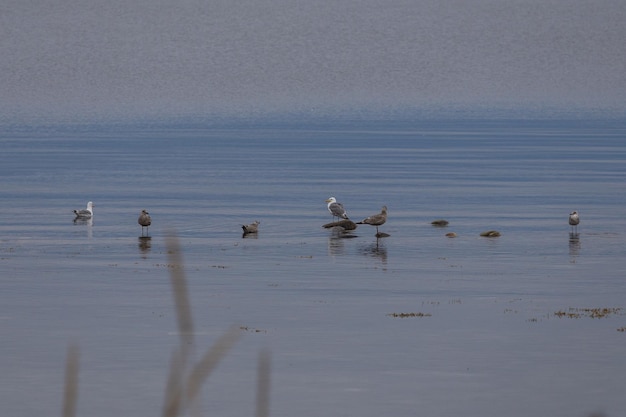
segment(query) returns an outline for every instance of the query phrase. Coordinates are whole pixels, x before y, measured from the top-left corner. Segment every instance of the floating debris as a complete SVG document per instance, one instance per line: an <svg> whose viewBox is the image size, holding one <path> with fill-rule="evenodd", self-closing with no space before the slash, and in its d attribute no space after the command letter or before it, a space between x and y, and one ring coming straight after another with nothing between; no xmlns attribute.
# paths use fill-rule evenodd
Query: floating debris
<svg viewBox="0 0 626 417"><path fill-rule="evenodd" d="M491 230L487 231L480 233L480 236L485 237L497 237L501 236L500 232L499 232L495 230Z"/></svg>
<svg viewBox="0 0 626 417"><path fill-rule="evenodd" d="M438 219L431 222L431 225L438 227L441 227L446 226L450 223L446 220L442 219Z"/></svg>
<svg viewBox="0 0 626 417"><path fill-rule="evenodd" d="M450 233L446 233L445 236L449 238L456 238L457 236L458 235L454 232L448 232Z"/></svg>
<svg viewBox="0 0 626 417"><path fill-rule="evenodd" d="M240 326L239 329L246 332L257 333L267 333L267 330L263 329L253 328L246 326Z"/></svg>
<svg viewBox="0 0 626 417"><path fill-rule="evenodd" d="M386 315L389 316L396 318L401 318L420 317L430 317L433 315L429 313L416 312L412 312L410 313L391 313Z"/></svg>
<svg viewBox="0 0 626 417"><path fill-rule="evenodd" d="M609 315L622 314L622 308L570 308L566 311L560 310L554 313L555 317L564 318L562 317L576 319L584 317L593 318L605 318L609 316Z"/></svg>

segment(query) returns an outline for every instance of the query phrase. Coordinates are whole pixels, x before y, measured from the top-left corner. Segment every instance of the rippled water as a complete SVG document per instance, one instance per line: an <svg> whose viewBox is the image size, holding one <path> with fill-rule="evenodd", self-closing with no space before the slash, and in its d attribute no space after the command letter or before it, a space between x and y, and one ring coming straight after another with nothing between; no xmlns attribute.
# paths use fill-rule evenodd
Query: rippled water
<svg viewBox="0 0 626 417"><path fill-rule="evenodd" d="M615 417L625 410L626 274L625 242L626 126L620 122L582 121L434 121L409 123L320 125L269 125L215 128L171 126L167 128L113 127L6 130L1 134L0 175L3 199L0 214L0 368L0 414L26 416L61 413L66 347L75 342L80 348L78 415L103 416L117 415L152 416L161 414L170 356L179 341L169 275L177 269L167 254L166 237L175 233L182 249L194 321L196 355L200 356L232 325L241 326L242 338L211 376L202 393L203 415L254 415L257 351L267 347L272 354L271 416L359 415L584 416L597 411ZM389 206L389 221L379 229L391 236L376 240L374 228L363 224L347 236L321 227L332 220L323 201L333 194L343 203L354 221L378 212L383 204ZM137 217L144 207L152 214L151 239L142 239ZM83 207L93 200L95 216L90 222L73 222L72 210ZM261 221L259 235L242 238L241 224ZM573 209L582 215L578 233L572 235L566 218ZM610 308L606 317L592 318L591 308ZM441 218L450 221L446 228L432 227L430 221ZM499 238L479 237L485 230L499 230ZM415 313L415 317L394 317L394 313Z"/></svg>

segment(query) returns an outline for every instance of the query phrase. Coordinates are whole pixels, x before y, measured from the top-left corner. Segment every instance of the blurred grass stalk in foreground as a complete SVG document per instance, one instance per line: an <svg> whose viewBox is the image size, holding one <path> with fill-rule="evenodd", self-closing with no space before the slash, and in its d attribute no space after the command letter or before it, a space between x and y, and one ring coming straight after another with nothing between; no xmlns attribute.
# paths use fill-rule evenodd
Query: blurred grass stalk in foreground
<svg viewBox="0 0 626 417"><path fill-rule="evenodd" d="M194 332L186 279L178 239L171 233L166 240L167 251L171 268L170 277L181 345L172 353L165 390L162 417L175 417L184 414L187 410L192 415L201 415L197 402L202 386L225 355L230 351L241 335L241 329L237 326L233 326L227 331L212 345L195 365L190 365L193 356ZM75 417L78 398L79 346L71 343L68 347L65 372L64 397L62 417ZM258 356L256 411L256 417L269 417L270 377L270 352L263 349Z"/></svg>

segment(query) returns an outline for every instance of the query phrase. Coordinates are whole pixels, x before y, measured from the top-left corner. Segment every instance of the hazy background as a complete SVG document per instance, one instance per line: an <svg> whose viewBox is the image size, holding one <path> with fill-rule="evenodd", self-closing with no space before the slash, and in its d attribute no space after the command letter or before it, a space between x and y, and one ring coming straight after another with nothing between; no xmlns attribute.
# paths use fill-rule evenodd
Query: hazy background
<svg viewBox="0 0 626 417"><path fill-rule="evenodd" d="M174 117L256 116L291 113L310 115L362 114L395 115L410 112L515 110L522 108L544 113L545 109L621 113L626 109L626 3L622 0L499 0L318 0L217 0L145 1L96 0L86 1L3 0L0 11L0 122L128 119Z"/></svg>

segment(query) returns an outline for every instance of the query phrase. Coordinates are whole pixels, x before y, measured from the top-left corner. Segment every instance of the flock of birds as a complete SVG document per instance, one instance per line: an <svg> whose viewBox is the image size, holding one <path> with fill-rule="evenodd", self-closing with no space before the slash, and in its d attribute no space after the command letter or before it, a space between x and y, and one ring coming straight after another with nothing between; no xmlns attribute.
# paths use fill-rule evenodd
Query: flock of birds
<svg viewBox="0 0 626 417"><path fill-rule="evenodd" d="M376 227L376 237L386 237L390 235L379 232L379 226L385 224L387 217L387 207L383 206L380 213L369 216L358 222L354 223L349 218L347 212L342 203L338 202L333 195L326 200L328 210L333 217L334 222L324 225L325 228L340 227L346 230L351 230L355 229L357 224L367 224ZM85 209L81 209L73 210L76 219L91 219L93 216L93 203L89 200ZM149 227L151 224L151 218L147 210L143 209L138 218L138 223L142 229L142 237L144 237L144 227L148 237ZM569 224L572 228L572 232L577 232L577 227L580 222L579 214L575 210L569 214ZM243 230L244 235L257 233L260 222L258 220L250 224L241 226ZM440 220L432 223L441 222L447 222Z"/></svg>

